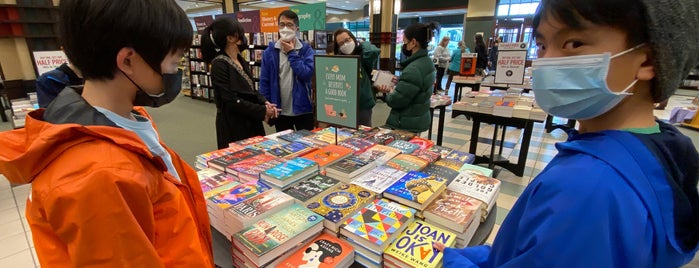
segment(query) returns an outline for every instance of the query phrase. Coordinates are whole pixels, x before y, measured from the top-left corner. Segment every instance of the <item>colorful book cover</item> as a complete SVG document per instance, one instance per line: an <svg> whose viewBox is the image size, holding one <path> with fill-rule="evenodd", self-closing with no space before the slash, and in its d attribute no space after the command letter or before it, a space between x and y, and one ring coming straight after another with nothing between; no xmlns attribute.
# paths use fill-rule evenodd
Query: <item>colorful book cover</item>
<svg viewBox="0 0 699 268"><path fill-rule="evenodd" d="M411 171L388 188L385 192L403 199L415 202L422 205L427 201L432 199L434 195L439 193L446 185L446 180L420 172L415 171Z"/></svg>
<svg viewBox="0 0 699 268"><path fill-rule="evenodd" d="M419 267L432 268L441 267L443 255L443 253L433 248L432 243L439 242L449 247L454 247L456 240L456 234L437 227L428 223L421 221L415 221L404 230L398 238L385 250L385 254L402 261L413 267Z"/></svg>
<svg viewBox="0 0 699 268"><path fill-rule="evenodd" d="M376 199L344 222L343 232L348 232L366 240L380 247L382 252L390 243L389 238L393 236L396 232L400 230L403 225L408 224L415 217L416 210L400 204L382 199Z"/></svg>
<svg viewBox="0 0 699 268"><path fill-rule="evenodd" d="M283 145L283 144L275 140L271 139L269 139L250 145L246 147L249 148L261 151L265 151L265 152L273 148L279 147Z"/></svg>
<svg viewBox="0 0 699 268"><path fill-rule="evenodd" d="M313 161L303 158L295 158L278 165L271 169L264 171L262 174L278 180L283 181L288 179L302 172L307 169L312 168L317 168L317 164Z"/></svg>
<svg viewBox="0 0 699 268"><path fill-rule="evenodd" d="M344 174L348 175L370 164L371 163L362 158L357 155L352 155L337 162L329 166L327 170L333 170L338 172Z"/></svg>
<svg viewBox="0 0 699 268"><path fill-rule="evenodd" d="M401 170L386 166L379 166L371 170L352 180L352 184L354 184L370 190L377 193L383 193L386 189L392 185L401 178L407 174Z"/></svg>
<svg viewBox="0 0 699 268"><path fill-rule="evenodd" d="M285 159L276 157L276 158L270 160L266 162L262 163L247 170L240 170L238 174L239 178L254 179L259 179L261 173L285 162Z"/></svg>
<svg viewBox="0 0 699 268"><path fill-rule="evenodd" d="M233 238L257 256L261 256L269 252L314 226L322 223L324 218L298 204L295 204L291 206L255 223L251 226L233 235Z"/></svg>
<svg viewBox="0 0 699 268"><path fill-rule="evenodd" d="M235 142L235 144L245 147L251 145L267 140L267 138L263 136L257 136L253 137L242 140Z"/></svg>
<svg viewBox="0 0 699 268"><path fill-rule="evenodd" d="M232 181L227 183L226 183L219 186L203 192L204 197L208 199L209 198L218 194L226 191L230 189L239 185L240 183L236 181Z"/></svg>
<svg viewBox="0 0 699 268"><path fill-rule="evenodd" d="M368 139L381 131L378 127L366 127L360 126L360 127L353 135L353 137L361 139Z"/></svg>
<svg viewBox="0 0 699 268"><path fill-rule="evenodd" d="M386 163L385 165L401 170L408 172L409 171L418 171L424 169L428 165L427 161L419 157L407 154L400 154L395 157Z"/></svg>
<svg viewBox="0 0 699 268"><path fill-rule="evenodd" d="M343 240L328 234L323 233L312 240L275 267L280 268L330 268L337 267L338 264L349 262L351 263L354 259L353 251L353 247ZM353 259L351 261L345 260L349 258Z"/></svg>
<svg viewBox="0 0 699 268"><path fill-rule="evenodd" d="M453 181L459 174L459 172L445 166L439 165L438 165L434 163L429 165L421 172L437 177L442 178L449 182Z"/></svg>
<svg viewBox="0 0 699 268"><path fill-rule="evenodd" d="M415 144L402 140L395 140L387 146L392 147L401 150L401 152L405 154L409 154L419 148L419 146Z"/></svg>
<svg viewBox="0 0 699 268"><path fill-rule="evenodd" d="M444 167L452 170L458 172L461 168L463 165L463 163L457 161L444 159L441 159L433 163L435 165Z"/></svg>
<svg viewBox="0 0 699 268"><path fill-rule="evenodd" d="M428 149L428 150L439 153L440 154L440 158L445 158L453 151L455 151L451 148L436 145L429 148Z"/></svg>
<svg viewBox="0 0 699 268"><path fill-rule="evenodd" d="M311 147L299 142L292 142L288 144L286 144L281 146L281 148L289 152L291 157L292 156L302 154L312 149Z"/></svg>
<svg viewBox="0 0 699 268"><path fill-rule="evenodd" d="M398 149L384 145L375 145L359 155L363 159L367 159L371 161L376 161L377 165L381 165L389 161L393 158L402 152Z"/></svg>
<svg viewBox="0 0 699 268"><path fill-rule="evenodd" d="M409 142L414 144L418 145L420 149L427 149L433 146L434 146L434 142L430 140L417 136L409 140Z"/></svg>
<svg viewBox="0 0 699 268"><path fill-rule="evenodd" d="M210 160L208 163L209 166L224 171L226 167L230 165L248 158L258 155L262 153L261 151L245 148L245 149L226 155Z"/></svg>
<svg viewBox="0 0 699 268"><path fill-rule="evenodd" d="M289 142L292 142L300 138L301 138L315 134L307 130L300 130L294 132L282 135L279 136L280 139L285 140Z"/></svg>
<svg viewBox="0 0 699 268"><path fill-rule="evenodd" d="M443 158L446 160L451 161L455 161L459 162L463 164L470 164L474 162L475 160L475 155L470 153L462 152L457 150L453 150L450 154Z"/></svg>
<svg viewBox="0 0 699 268"><path fill-rule="evenodd" d="M298 200L302 203L305 203L311 199L331 188L338 184L340 182L337 180L326 176L318 175L304 180L283 191L287 194Z"/></svg>
<svg viewBox="0 0 699 268"><path fill-rule="evenodd" d="M221 208L226 209L233 205L237 204L253 196L271 189L270 187L259 181L255 183L249 183L239 184L224 191L218 193L214 195L208 199L211 203L215 204Z"/></svg>
<svg viewBox="0 0 699 268"><path fill-rule="evenodd" d="M254 218L279 206L286 204L292 205L294 198L276 189L272 189L261 193L230 207L228 210L233 216L243 222Z"/></svg>
<svg viewBox="0 0 699 268"><path fill-rule="evenodd" d="M337 145L331 144L318 149L314 151L304 155L302 157L313 161L317 163L320 167L324 167L338 160L351 154L352 150L348 148Z"/></svg>
<svg viewBox="0 0 699 268"><path fill-rule="evenodd" d="M430 163L432 163L438 160L441 156L439 153L425 149L417 149L411 154L413 155L423 159L429 162Z"/></svg>
<svg viewBox="0 0 699 268"><path fill-rule="evenodd" d="M385 145L389 144L395 140L395 137L391 136L387 134L382 133L378 132L380 133L377 133L373 136L369 138L368 139L368 140L377 144L384 145Z"/></svg>
<svg viewBox="0 0 699 268"><path fill-rule="evenodd" d="M370 147L375 145L376 144L372 142L365 139L355 138L349 138L339 143L339 145L343 146L352 150L356 153L357 152L362 152Z"/></svg>
<svg viewBox="0 0 699 268"><path fill-rule="evenodd" d="M197 172L198 178L203 192L207 192L212 190L223 185L236 180L235 177L215 169L207 168Z"/></svg>
<svg viewBox="0 0 699 268"><path fill-rule="evenodd" d="M415 133L409 131L401 130L393 130L388 133L388 135L394 136L396 140L401 140L408 141L414 137L416 136Z"/></svg>
<svg viewBox="0 0 699 268"><path fill-rule="evenodd" d="M499 192L501 184L499 180L468 171L459 174L447 187L447 189L467 195L482 201L484 202L487 208L486 210L490 211Z"/></svg>
<svg viewBox="0 0 699 268"><path fill-rule="evenodd" d="M482 167L477 165L469 164L464 164L459 171L459 173L461 173L467 171L475 173L484 176L488 177L492 177L493 174L493 170L488 168Z"/></svg>
<svg viewBox="0 0 699 268"><path fill-rule="evenodd" d="M226 168L226 172L238 176L240 172L244 172L249 170L259 165L272 160L276 159L276 157L266 154L260 154L230 165Z"/></svg>
<svg viewBox="0 0 699 268"><path fill-rule="evenodd" d="M477 215L483 204L483 202L479 200L457 192L452 191L447 189L425 209L425 213L430 213L461 226L466 227L466 225L470 223L473 217Z"/></svg>
<svg viewBox="0 0 699 268"><path fill-rule="evenodd" d="M342 221L367 203L376 198L376 194L361 187L355 185L341 184L332 192L320 197L313 202L308 204L306 207L316 213L324 217L329 221L336 224Z"/></svg>

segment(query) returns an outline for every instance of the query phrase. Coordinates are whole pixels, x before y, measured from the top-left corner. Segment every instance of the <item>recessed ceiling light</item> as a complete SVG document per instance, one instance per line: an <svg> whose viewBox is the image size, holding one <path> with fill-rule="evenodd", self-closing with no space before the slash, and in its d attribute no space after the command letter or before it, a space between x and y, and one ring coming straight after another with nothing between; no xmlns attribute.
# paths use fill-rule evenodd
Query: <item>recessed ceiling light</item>
<svg viewBox="0 0 699 268"><path fill-rule="evenodd" d="M350 3L350 1L345 1L345 3Z"/></svg>

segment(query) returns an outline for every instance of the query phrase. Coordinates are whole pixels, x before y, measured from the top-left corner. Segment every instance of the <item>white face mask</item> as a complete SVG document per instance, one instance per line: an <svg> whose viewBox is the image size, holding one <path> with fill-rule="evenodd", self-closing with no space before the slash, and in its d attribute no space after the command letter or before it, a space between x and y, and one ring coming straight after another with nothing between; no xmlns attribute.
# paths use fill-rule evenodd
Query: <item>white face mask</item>
<svg viewBox="0 0 699 268"><path fill-rule="evenodd" d="M356 46L355 42L351 41L353 42L349 42L345 43L339 48L342 53L342 54L349 55L355 50Z"/></svg>
<svg viewBox="0 0 699 268"><path fill-rule="evenodd" d="M289 41L293 40L296 36L296 32L293 30L287 27L285 27L279 30L280 38L280 39L285 41Z"/></svg>

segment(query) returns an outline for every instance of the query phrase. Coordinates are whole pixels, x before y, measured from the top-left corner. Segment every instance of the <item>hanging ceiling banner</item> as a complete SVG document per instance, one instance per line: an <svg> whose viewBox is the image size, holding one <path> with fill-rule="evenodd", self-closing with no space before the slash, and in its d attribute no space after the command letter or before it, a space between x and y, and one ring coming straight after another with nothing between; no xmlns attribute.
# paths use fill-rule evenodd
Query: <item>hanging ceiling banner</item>
<svg viewBox="0 0 699 268"><path fill-rule="evenodd" d="M195 23L197 32L201 34L207 26L211 25L214 19L213 20L213 16L209 15L205 16L195 17L193 19Z"/></svg>
<svg viewBox="0 0 699 268"><path fill-rule="evenodd" d="M245 11L236 13L237 19L242 25L246 33L254 33L261 32L260 10L254 10L252 11Z"/></svg>
<svg viewBox="0 0 699 268"><path fill-rule="evenodd" d="M325 27L326 17L326 2L321 3L300 5L290 7L290 10L294 12L298 15L299 19L299 31L318 30L324 30L326 26Z"/></svg>

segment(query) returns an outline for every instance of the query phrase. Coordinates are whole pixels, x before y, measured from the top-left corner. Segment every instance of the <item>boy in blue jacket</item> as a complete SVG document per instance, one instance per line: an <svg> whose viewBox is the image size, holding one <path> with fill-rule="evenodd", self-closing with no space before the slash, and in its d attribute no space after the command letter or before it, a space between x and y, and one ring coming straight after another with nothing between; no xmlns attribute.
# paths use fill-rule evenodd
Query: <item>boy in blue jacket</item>
<svg viewBox="0 0 699 268"><path fill-rule="evenodd" d="M653 115L654 103L666 100L675 92L681 81L699 61L699 2L695 0L543 0L533 21L540 58L533 62L533 86L537 103L547 112L555 116L579 120L579 130L571 132L567 141L556 145L559 153L523 192L503 223L492 245L455 249L436 244L436 248L444 251L444 267L678 267L691 261L696 252L699 239L699 195L697 191L699 157L692 142L673 127L655 119Z"/></svg>

